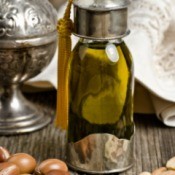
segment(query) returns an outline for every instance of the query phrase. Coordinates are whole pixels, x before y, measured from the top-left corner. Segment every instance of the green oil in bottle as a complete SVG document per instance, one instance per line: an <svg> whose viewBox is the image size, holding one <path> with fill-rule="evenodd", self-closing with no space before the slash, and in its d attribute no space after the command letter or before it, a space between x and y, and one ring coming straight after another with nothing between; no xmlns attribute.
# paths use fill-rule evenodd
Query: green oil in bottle
<svg viewBox="0 0 175 175"><path fill-rule="evenodd" d="M92 41L85 39L81 39L73 50L70 64L69 87L69 113L68 136L68 142L76 142L91 134L104 133L110 133L120 139L130 139L134 133L133 114L133 66L131 56L127 47L122 40L116 42L98 41Z"/></svg>

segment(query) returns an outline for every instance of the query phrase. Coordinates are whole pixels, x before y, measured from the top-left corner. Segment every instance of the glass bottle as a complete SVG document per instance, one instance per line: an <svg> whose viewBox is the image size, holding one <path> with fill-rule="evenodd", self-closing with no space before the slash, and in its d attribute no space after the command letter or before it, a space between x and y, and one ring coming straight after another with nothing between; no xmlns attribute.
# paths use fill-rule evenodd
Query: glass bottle
<svg viewBox="0 0 175 175"><path fill-rule="evenodd" d="M133 86L134 82L133 77L133 65L131 55L122 38L128 34L127 25L127 10L128 0L113 0L109 1L99 0L93 0L88 3L83 3L83 0L74 0L75 26L75 34L81 38L72 52L70 64L69 81L69 109L68 132L67 162L69 166L76 170L89 173L101 174L108 173L121 172L131 167L133 163L133 144L134 127L133 116Z"/></svg>

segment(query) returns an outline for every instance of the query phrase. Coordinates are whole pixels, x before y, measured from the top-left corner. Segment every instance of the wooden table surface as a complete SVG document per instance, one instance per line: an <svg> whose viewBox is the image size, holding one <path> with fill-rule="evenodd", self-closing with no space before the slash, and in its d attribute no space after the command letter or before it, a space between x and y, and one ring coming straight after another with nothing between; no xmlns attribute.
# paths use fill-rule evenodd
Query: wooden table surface
<svg viewBox="0 0 175 175"><path fill-rule="evenodd" d="M165 126L157 119L155 115L143 115L135 114L134 116L136 128L135 143L135 162L133 168L122 174L123 175L137 175L143 171L151 171L155 169L164 165L169 158L175 156L175 128L170 128ZM54 127L52 122L51 124L41 130L32 133L20 135L12 136L4 137L6 136L0 136L0 145L6 147L11 153L24 152L28 153L32 155L36 158L38 162L48 158L58 158L63 159L65 150L63 149L65 148L64 133ZM43 92L31 94L24 94L28 99L46 111L45 114L53 118L55 115L56 93L55 91L49 91L47 92Z"/></svg>

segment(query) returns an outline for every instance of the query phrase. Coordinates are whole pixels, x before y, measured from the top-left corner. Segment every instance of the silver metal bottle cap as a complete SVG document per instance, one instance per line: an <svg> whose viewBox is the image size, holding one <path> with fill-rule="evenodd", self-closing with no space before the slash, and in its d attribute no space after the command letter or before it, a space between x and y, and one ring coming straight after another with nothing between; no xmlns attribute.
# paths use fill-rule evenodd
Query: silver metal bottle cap
<svg viewBox="0 0 175 175"><path fill-rule="evenodd" d="M128 28L127 27L127 8L130 0L79 0L75 0L73 1L74 7L74 34L80 37L91 39L103 40L107 40L121 38L128 34L129 32Z"/></svg>

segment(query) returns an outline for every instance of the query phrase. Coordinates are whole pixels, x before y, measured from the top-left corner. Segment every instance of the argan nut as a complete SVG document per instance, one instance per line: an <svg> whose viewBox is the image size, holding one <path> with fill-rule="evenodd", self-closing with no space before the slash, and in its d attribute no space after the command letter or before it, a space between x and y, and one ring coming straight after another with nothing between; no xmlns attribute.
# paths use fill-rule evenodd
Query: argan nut
<svg viewBox="0 0 175 175"><path fill-rule="evenodd" d="M163 172L167 171L166 167L160 167L162 168L155 169L152 173L152 175L159 175Z"/></svg>
<svg viewBox="0 0 175 175"><path fill-rule="evenodd" d="M53 170L45 174L48 175L70 175L70 174L67 170L67 172L59 170Z"/></svg>
<svg viewBox="0 0 175 175"><path fill-rule="evenodd" d="M149 172L143 172L138 175L151 175L151 173Z"/></svg>
<svg viewBox="0 0 175 175"><path fill-rule="evenodd" d="M10 157L10 153L6 150L8 149L2 148L4 147L0 147L0 162L4 162Z"/></svg>
<svg viewBox="0 0 175 175"><path fill-rule="evenodd" d="M19 153L15 154L11 156L10 157L7 161L15 164L20 168L20 174L26 174L30 173L29 174L33 172L36 166L36 161L31 155L24 153Z"/></svg>
<svg viewBox="0 0 175 175"><path fill-rule="evenodd" d="M171 170L169 170L167 171L163 172L159 175L175 175L175 171Z"/></svg>
<svg viewBox="0 0 175 175"><path fill-rule="evenodd" d="M166 168L171 170L175 170L175 157L172 157L172 158L168 160L166 164Z"/></svg>
<svg viewBox="0 0 175 175"><path fill-rule="evenodd" d="M46 160L45 160L38 165L35 170L35 174L40 175L40 174L44 174L48 173L53 170L60 170L66 172L68 171L67 165L65 164L66 163L58 159L48 159Z"/></svg>
<svg viewBox="0 0 175 175"><path fill-rule="evenodd" d="M13 163L7 162L2 162L4 163L0 163L0 175L20 175L20 171L18 166Z"/></svg>

